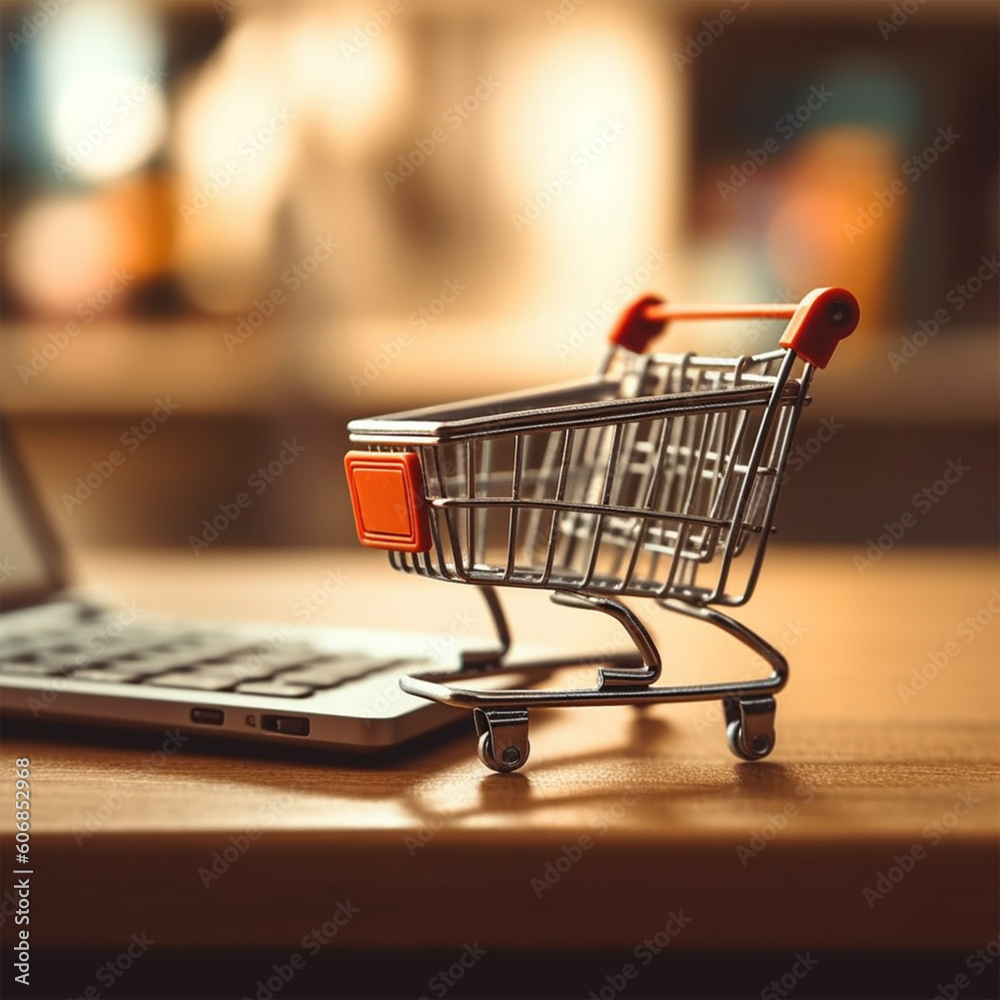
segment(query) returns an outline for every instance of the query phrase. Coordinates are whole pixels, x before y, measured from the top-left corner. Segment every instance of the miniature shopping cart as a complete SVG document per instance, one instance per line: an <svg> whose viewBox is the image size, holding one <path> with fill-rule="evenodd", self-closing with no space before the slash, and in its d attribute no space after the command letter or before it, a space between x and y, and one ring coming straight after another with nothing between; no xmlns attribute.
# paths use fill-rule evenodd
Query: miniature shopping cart
<svg viewBox="0 0 1000 1000"><path fill-rule="evenodd" d="M760 760L774 749L775 695L787 682L787 660L768 642L718 609L743 605L751 596L759 575L793 435L815 367L825 368L837 343L856 328L861 313L853 295L842 288L811 291L798 305L673 306L649 295L626 310L612 333L609 354L596 376L548 388L351 422L350 440L366 448L348 453L346 467L359 538L363 545L388 550L392 567L421 576L479 586L490 610L499 640L496 650L465 653L459 670L418 673L401 681L404 691L474 712L481 761L498 772L515 771L527 760L529 708L721 700L730 750L742 760ZM559 604L602 611L620 622L636 647L635 652L595 657L596 686L569 690L480 688L465 685L470 678L579 665L581 658L507 664L510 635L497 593L500 587L539 588ZM711 623L754 650L772 669L766 679L660 687L661 658L646 628L621 598L650 598L663 608ZM743 318L788 319L776 351L731 358L644 353L647 345L672 320Z"/></svg>

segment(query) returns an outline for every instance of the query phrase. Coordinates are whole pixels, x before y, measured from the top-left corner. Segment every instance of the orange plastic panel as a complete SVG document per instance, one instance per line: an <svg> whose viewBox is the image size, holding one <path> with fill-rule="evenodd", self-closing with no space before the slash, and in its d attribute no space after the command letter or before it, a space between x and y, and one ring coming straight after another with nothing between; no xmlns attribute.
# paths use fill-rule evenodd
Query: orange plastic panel
<svg viewBox="0 0 1000 1000"><path fill-rule="evenodd" d="M832 287L816 289L804 297L779 342L780 346L790 348L807 361L820 368L825 368L831 358L838 343L854 331L860 321L860 306L854 295L845 289Z"/></svg>
<svg viewBox="0 0 1000 1000"><path fill-rule="evenodd" d="M408 552L424 552L431 548L431 536L423 492L419 457L413 452L398 453L351 451L345 456L345 466L359 542L367 547Z"/></svg>

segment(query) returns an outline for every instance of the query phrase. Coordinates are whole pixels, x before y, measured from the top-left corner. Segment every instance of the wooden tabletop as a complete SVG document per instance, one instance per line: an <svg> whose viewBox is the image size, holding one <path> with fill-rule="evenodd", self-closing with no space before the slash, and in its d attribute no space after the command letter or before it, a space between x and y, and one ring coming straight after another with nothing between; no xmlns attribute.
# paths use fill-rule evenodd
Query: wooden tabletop
<svg viewBox="0 0 1000 1000"><path fill-rule="evenodd" d="M895 549L861 572L853 549L773 549L743 619L786 650L792 679L778 700L777 751L765 762L742 764L729 754L718 704L572 709L533 713L531 758L522 772L496 776L477 762L471 731L392 759L356 764L319 757L270 759L199 746L159 755L151 742L56 740L19 732L4 745L2 831L5 857L11 857L14 759L31 760L33 897L32 942L59 947L116 946L141 930L166 947L298 946L312 928L337 928L332 946L458 946L475 938L483 947L633 946L662 929L678 947L976 947L996 938L998 918L998 623L996 555L980 551ZM81 578L150 612L290 621L294 604L336 569L348 582L312 619L313 623L389 624L447 634L467 611L485 634L484 614L470 589L401 577L371 552L248 553L211 550L196 559L187 552L90 552L77 557ZM665 679L749 677L756 670L748 653L705 625L639 606L662 646ZM509 605L516 637L589 653L617 639L615 624L600 616L552 606L541 593L512 592Z"/></svg>

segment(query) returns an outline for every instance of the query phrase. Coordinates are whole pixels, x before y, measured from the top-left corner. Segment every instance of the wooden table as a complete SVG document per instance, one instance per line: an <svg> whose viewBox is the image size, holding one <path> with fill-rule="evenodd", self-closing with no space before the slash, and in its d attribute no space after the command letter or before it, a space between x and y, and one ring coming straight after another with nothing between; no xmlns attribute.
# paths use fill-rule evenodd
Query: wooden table
<svg viewBox="0 0 1000 1000"><path fill-rule="evenodd" d="M332 946L460 947L475 938L483 947L628 947L666 928L672 912L689 920L672 942L676 948L976 948L996 938L998 918L998 595L995 555L979 551L895 550L861 573L853 549L773 549L744 620L787 649L792 681L778 699L778 748L765 763L742 764L729 755L718 705L556 710L532 719L532 759L519 774L495 776L477 762L471 732L393 759L352 765L315 757L270 759L214 750L157 755L153 744L46 740L21 734L3 746L3 847L10 858L13 759L32 760L33 942L58 948L117 948L141 928L162 947L297 947L309 930L342 921ZM349 581L312 619L316 623L389 624L446 633L460 628L456 612L470 611L477 629L487 629L477 595L467 589L394 575L380 556L364 552L244 553L211 550L197 559L185 552L91 552L77 557L81 577L148 611L281 620L334 569ZM662 644L666 678L752 675L749 653L703 625L655 611L647 619ZM616 625L603 617L551 606L542 594L522 591L509 596L516 637L590 651L617 638ZM918 674L933 655L941 665L926 683Z"/></svg>

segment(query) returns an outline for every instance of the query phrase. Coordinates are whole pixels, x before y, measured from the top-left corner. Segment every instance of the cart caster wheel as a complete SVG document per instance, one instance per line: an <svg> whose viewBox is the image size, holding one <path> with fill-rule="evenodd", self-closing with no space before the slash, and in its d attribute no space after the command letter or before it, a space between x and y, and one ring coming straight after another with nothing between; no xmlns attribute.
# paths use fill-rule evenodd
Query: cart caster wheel
<svg viewBox="0 0 1000 1000"><path fill-rule="evenodd" d="M527 761L530 751L530 744L527 738L528 724L528 712L524 710L476 709L473 714L478 736L478 755L481 762L490 769L500 773L510 773L519 769Z"/></svg>
<svg viewBox="0 0 1000 1000"><path fill-rule="evenodd" d="M727 740L730 750L737 758L747 761L757 761L765 758L773 751L775 744L774 717L776 707L774 697L768 697L752 699L726 699L723 704L727 723Z"/></svg>
<svg viewBox="0 0 1000 1000"><path fill-rule="evenodd" d="M530 753L530 742L525 742L523 752L519 746L509 745L504 748L502 755L498 758L494 752L493 743L489 733L483 733L480 737L478 743L478 755L481 762L487 767L499 773L511 773L519 769L526 761Z"/></svg>
<svg viewBox="0 0 1000 1000"><path fill-rule="evenodd" d="M770 737L760 733L755 737L752 745L748 745L744 735L742 724L738 722L733 722L727 728L727 740L730 750L737 758L747 761L756 761L765 758L772 752L774 745L773 732Z"/></svg>

